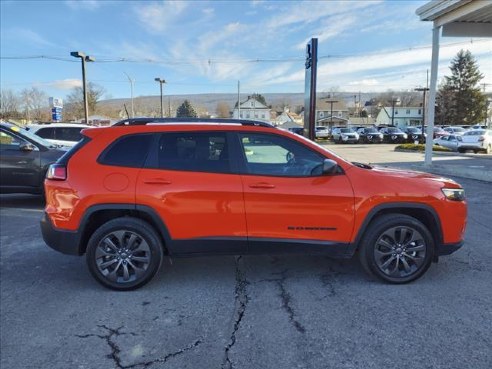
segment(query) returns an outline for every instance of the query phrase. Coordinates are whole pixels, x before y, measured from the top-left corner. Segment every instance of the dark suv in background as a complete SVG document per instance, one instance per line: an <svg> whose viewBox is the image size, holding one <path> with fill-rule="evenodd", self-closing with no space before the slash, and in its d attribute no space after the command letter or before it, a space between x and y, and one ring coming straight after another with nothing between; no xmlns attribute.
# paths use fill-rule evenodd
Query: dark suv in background
<svg viewBox="0 0 492 369"><path fill-rule="evenodd" d="M53 163L65 153L66 149L65 150L37 136L14 124L4 122L0 122L0 193L24 193L39 194L43 193L43 184L45 175L49 165Z"/></svg>

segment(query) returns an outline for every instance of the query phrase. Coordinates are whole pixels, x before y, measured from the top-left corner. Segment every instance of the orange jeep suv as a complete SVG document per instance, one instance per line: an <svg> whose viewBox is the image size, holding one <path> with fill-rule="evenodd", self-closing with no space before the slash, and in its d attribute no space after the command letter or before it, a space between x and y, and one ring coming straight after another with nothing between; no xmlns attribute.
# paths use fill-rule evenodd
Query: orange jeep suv
<svg viewBox="0 0 492 369"><path fill-rule="evenodd" d="M462 187L454 181L423 173L375 167L347 161L304 137L278 129L266 123L246 120L162 119L139 118L122 121L110 127L84 130L82 140L49 168L45 182L46 206L41 225L44 240L52 248L66 254L86 255L88 268L97 281L107 287L118 290L135 289L150 281L159 269L165 256L174 257L217 254L256 254L301 253L348 258L357 253L364 270L388 283L405 283L419 278L439 256L454 253L463 243L467 210Z"/></svg>

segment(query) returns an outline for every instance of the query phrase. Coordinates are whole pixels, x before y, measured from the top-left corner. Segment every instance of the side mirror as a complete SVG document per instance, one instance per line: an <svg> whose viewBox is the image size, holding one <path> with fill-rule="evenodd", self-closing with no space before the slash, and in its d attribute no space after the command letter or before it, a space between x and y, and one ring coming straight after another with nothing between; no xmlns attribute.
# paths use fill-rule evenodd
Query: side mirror
<svg viewBox="0 0 492 369"><path fill-rule="evenodd" d="M25 152L30 152L35 150L35 146L32 144L28 143L24 143L19 146L19 150Z"/></svg>
<svg viewBox="0 0 492 369"><path fill-rule="evenodd" d="M323 174L328 174L328 175L337 173L338 168L338 164L334 161L330 159L325 159L323 162Z"/></svg>

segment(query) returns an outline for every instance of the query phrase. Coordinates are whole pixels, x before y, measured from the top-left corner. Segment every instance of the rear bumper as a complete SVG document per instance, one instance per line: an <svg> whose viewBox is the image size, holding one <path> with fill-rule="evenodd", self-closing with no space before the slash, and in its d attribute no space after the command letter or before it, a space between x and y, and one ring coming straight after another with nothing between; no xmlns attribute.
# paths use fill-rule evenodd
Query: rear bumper
<svg viewBox="0 0 492 369"><path fill-rule="evenodd" d="M80 233L76 231L70 231L58 229L54 227L46 213L45 213L40 221L40 225L44 242L50 247L55 250L65 254L74 255L82 255L81 249L80 245L81 237Z"/></svg>
<svg viewBox="0 0 492 369"><path fill-rule="evenodd" d="M437 251L438 256L449 255L453 253L462 247L464 243L463 239L462 241L458 242L459 243L446 244L442 244L438 246Z"/></svg>

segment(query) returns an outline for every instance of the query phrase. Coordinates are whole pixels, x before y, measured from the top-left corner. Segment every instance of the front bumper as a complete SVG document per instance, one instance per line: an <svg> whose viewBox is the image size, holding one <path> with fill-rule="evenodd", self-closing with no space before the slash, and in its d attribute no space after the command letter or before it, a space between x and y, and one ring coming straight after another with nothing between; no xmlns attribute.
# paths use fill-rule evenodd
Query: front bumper
<svg viewBox="0 0 492 369"><path fill-rule="evenodd" d="M83 253L80 246L81 240L81 234L76 231L70 231L58 229L55 227L53 225L46 213L45 213L40 221L40 225L44 242L50 247L55 250L65 254L74 255L82 255Z"/></svg>
<svg viewBox="0 0 492 369"><path fill-rule="evenodd" d="M437 254L438 256L449 255L460 249L463 246L464 242L463 240L457 243L447 244L442 244L438 246L437 250Z"/></svg>

